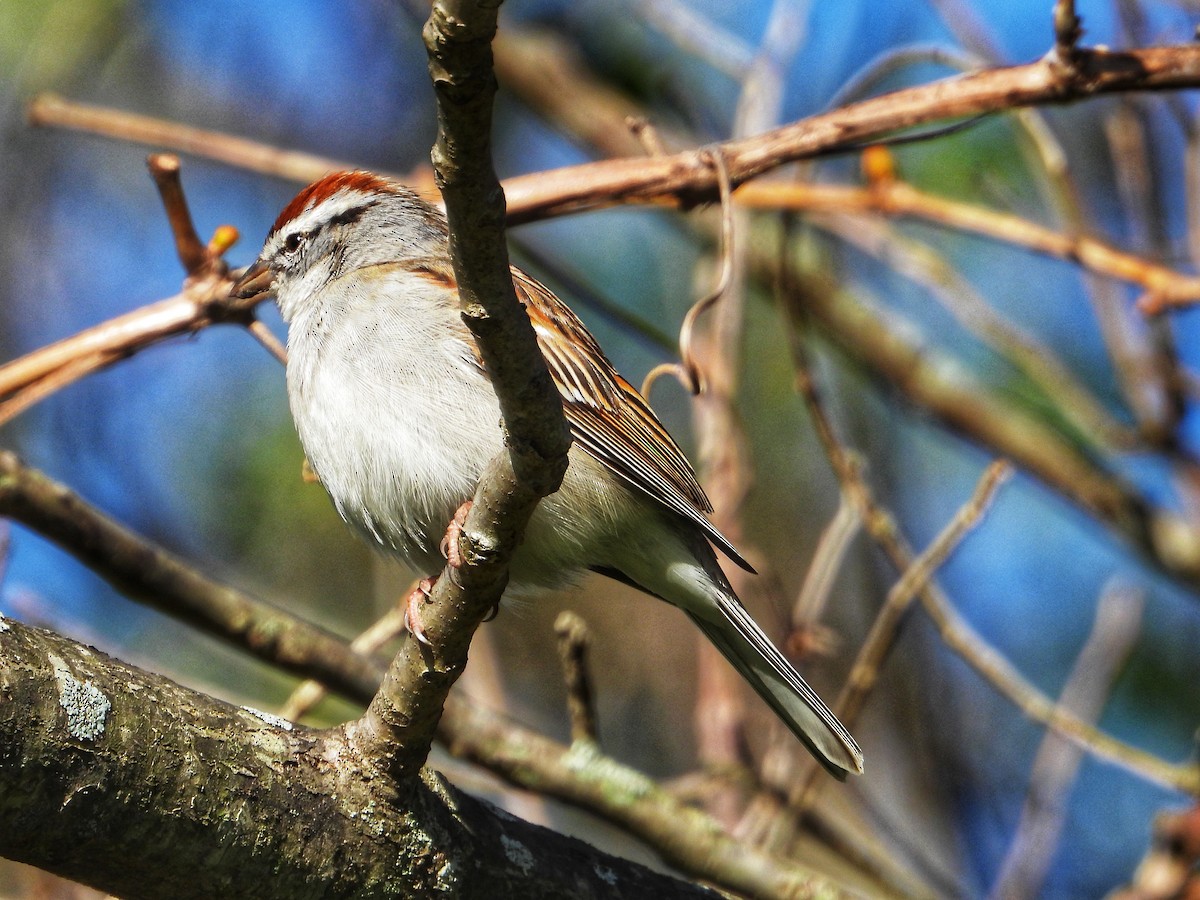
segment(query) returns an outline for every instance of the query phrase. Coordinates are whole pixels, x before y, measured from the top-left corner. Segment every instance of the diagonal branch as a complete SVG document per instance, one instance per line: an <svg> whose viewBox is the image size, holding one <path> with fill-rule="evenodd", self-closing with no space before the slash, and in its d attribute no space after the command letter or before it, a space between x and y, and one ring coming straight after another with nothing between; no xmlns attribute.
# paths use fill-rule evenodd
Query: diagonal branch
<svg viewBox="0 0 1200 900"><path fill-rule="evenodd" d="M448 692L465 667L470 638L489 610L498 605L508 580L508 563L539 500L557 489L565 472L570 439L559 396L551 380L528 317L515 295L504 237L505 201L490 160L492 98L495 90L490 43L496 28L496 4L446 0L436 3L424 31L439 111L439 136L432 155L450 226L450 249L465 322L472 331L497 394L505 428L507 452L489 462L458 540L462 566L446 569L433 591L431 613L423 617L428 646L411 639L401 648L363 718L346 728L351 742L365 758L378 760L393 778L414 776L425 760Z"/></svg>

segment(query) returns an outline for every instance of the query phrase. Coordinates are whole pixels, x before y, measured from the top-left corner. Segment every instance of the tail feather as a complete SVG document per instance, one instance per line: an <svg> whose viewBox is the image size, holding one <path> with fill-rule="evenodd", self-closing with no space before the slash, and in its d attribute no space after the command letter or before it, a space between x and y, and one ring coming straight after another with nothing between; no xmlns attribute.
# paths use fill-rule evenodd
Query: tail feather
<svg viewBox="0 0 1200 900"><path fill-rule="evenodd" d="M849 774L863 774L863 754L852 736L753 620L738 600L732 596L722 596L716 604L722 619L708 620L689 612L689 616L713 644L772 709L829 773L841 781Z"/></svg>

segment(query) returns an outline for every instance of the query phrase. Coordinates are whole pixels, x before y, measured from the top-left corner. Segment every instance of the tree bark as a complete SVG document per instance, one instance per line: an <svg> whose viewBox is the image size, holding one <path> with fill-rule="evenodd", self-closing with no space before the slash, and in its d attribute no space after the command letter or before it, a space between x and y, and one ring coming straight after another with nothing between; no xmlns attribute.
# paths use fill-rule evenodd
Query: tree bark
<svg viewBox="0 0 1200 900"><path fill-rule="evenodd" d="M353 753L340 728L321 733L215 700L46 631L0 619L0 854L129 898L240 897L277 898L418 896L499 897L713 896L710 892L599 852L580 841L525 823L456 790L431 770L399 784Z"/></svg>

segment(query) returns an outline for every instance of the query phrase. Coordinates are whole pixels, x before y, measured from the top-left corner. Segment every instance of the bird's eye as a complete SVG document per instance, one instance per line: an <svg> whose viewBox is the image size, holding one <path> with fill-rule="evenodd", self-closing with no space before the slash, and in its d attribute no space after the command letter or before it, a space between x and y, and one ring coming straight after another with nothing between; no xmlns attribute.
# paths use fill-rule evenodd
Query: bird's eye
<svg viewBox="0 0 1200 900"><path fill-rule="evenodd" d="M298 250L302 239L300 233L292 233L284 241L283 249L288 253L293 253Z"/></svg>

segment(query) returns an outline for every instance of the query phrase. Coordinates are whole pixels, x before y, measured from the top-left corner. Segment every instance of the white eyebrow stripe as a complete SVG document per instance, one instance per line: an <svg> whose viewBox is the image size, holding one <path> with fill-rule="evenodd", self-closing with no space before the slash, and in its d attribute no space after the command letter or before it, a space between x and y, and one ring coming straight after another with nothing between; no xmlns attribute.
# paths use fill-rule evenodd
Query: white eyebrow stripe
<svg viewBox="0 0 1200 900"><path fill-rule="evenodd" d="M284 224L272 237L269 243L271 251L275 252L289 234L309 232L318 225L358 208L374 203L374 198L367 193L357 190L340 190L331 195L319 198L314 198L302 212Z"/></svg>

